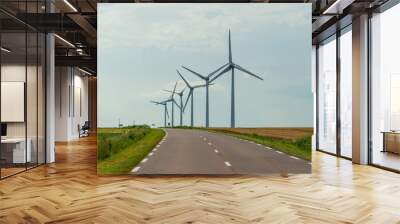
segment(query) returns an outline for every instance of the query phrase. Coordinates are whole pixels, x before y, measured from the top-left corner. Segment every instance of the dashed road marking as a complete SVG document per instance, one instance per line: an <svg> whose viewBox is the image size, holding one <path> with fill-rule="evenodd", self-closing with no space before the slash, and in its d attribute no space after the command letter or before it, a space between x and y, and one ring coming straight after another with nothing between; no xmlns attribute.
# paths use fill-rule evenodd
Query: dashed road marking
<svg viewBox="0 0 400 224"><path fill-rule="evenodd" d="M259 146L261 146L261 144L256 144Z"/></svg>
<svg viewBox="0 0 400 224"><path fill-rule="evenodd" d="M216 148L214 151L215 153L219 153L219 152Z"/></svg>
<svg viewBox="0 0 400 224"><path fill-rule="evenodd" d="M279 151L275 151L278 152L276 153L283 154L283 153Z"/></svg>
<svg viewBox="0 0 400 224"><path fill-rule="evenodd" d="M207 141L207 138L203 138L204 141Z"/></svg>
<svg viewBox="0 0 400 224"><path fill-rule="evenodd" d="M153 154L153 152L149 153L149 156L152 156Z"/></svg>
<svg viewBox="0 0 400 224"><path fill-rule="evenodd" d="M149 158L146 158L142 160L141 163L145 163L148 159Z"/></svg>
<svg viewBox="0 0 400 224"><path fill-rule="evenodd" d="M153 152L157 151L157 148L155 148L152 150Z"/></svg>
<svg viewBox="0 0 400 224"><path fill-rule="evenodd" d="M294 159L299 160L299 158L293 156L289 156Z"/></svg>
<svg viewBox="0 0 400 224"><path fill-rule="evenodd" d="M212 143L210 142L208 142L208 145L212 145Z"/></svg>
<svg viewBox="0 0 400 224"><path fill-rule="evenodd" d="M225 161L225 165L229 167L231 167L231 164L227 161Z"/></svg>
<svg viewBox="0 0 400 224"><path fill-rule="evenodd" d="M271 149L273 148L267 147L264 148L272 150Z"/></svg>
<svg viewBox="0 0 400 224"><path fill-rule="evenodd" d="M141 167L136 167L130 172L137 172L140 168Z"/></svg>

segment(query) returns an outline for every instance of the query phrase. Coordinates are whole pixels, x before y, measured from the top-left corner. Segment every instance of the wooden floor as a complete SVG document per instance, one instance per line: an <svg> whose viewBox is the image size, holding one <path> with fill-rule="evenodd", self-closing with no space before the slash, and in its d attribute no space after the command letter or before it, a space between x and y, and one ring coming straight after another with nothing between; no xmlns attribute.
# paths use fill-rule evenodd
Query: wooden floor
<svg viewBox="0 0 400 224"><path fill-rule="evenodd" d="M353 165L348 161L317 152L313 156L313 174L284 177L275 176L261 177L135 177L128 176L110 177L100 177L96 175L96 143L94 138L87 138L81 141L57 145L56 163L38 168L0 181L0 223L167 223L351 223L400 223L400 175L372 167Z"/></svg>

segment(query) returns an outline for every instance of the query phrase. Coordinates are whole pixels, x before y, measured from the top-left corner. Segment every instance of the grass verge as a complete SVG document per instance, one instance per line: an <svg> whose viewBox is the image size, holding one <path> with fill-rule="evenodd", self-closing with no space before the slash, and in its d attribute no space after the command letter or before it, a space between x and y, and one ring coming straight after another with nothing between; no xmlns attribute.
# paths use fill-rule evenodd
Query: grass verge
<svg viewBox="0 0 400 224"><path fill-rule="evenodd" d="M121 143L121 147L122 146L126 147L102 160L98 159L97 166L97 172L100 174L126 174L130 172L133 168L135 166L157 145L160 140L164 137L165 133L162 129L148 129L142 137L142 133L140 130L140 139L135 139L127 145Z"/></svg>

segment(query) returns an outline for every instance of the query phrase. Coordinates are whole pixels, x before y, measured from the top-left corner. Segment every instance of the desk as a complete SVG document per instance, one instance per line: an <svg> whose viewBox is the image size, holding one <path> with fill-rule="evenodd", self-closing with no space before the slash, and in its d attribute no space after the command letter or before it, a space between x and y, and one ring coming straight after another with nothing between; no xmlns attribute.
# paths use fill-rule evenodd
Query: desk
<svg viewBox="0 0 400 224"><path fill-rule="evenodd" d="M8 138L4 139L1 139L2 151L2 159L5 159L6 163L12 163L17 164L22 163L31 162L31 139L28 138L27 141L28 143L25 152L25 138Z"/></svg>
<svg viewBox="0 0 400 224"><path fill-rule="evenodd" d="M385 131L387 132L382 132L383 134L383 151L381 152L390 152L398 154L400 154L400 131Z"/></svg>

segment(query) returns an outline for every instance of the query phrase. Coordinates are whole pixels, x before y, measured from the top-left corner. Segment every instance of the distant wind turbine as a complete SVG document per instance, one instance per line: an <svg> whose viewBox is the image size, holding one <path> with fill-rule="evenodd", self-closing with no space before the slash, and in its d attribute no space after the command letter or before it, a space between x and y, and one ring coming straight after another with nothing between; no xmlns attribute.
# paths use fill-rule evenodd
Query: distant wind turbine
<svg viewBox="0 0 400 224"><path fill-rule="evenodd" d="M189 92L185 103L183 107L183 110L184 112L187 105L189 98L191 99L191 127L195 126L194 125L193 112L194 114L193 103L194 105L193 95L194 89L203 87L207 87L206 86L205 84L201 85L197 85L191 86L188 81L184 78L178 70L177 71L178 75L180 76L185 83L188 88L189 88Z"/></svg>
<svg viewBox="0 0 400 224"><path fill-rule="evenodd" d="M153 103L157 105L161 105L164 106L164 127L167 127L167 117L169 118L168 110L167 107L167 103L171 100L170 99L163 101L159 102L155 101L150 101Z"/></svg>
<svg viewBox="0 0 400 224"><path fill-rule="evenodd" d="M169 92L173 94L177 94L180 98L180 105L178 107L180 110L180 126L183 126L183 95L186 88L182 89L182 90L178 92L176 91L174 92L170 90L165 90L163 91Z"/></svg>
<svg viewBox="0 0 400 224"><path fill-rule="evenodd" d="M176 102L174 98L174 93L175 95L176 91L177 82L176 82L174 87L172 91L171 90L171 95L169 99L168 98L168 102L171 102L171 126L174 127L174 104L179 108L180 108L178 104Z"/></svg>
<svg viewBox="0 0 400 224"><path fill-rule="evenodd" d="M206 93L206 126L208 129L209 125L209 86L211 83L212 82L211 77L216 73L230 63L228 63L220 67L216 70L212 72L206 76L200 74L184 66L181 67L192 73L205 81Z"/></svg>
<svg viewBox="0 0 400 224"><path fill-rule="evenodd" d="M235 79L234 70L237 69L254 77L258 79L263 80L264 79L259 76L258 76L253 73L234 63L232 59L231 40L231 35L229 29L229 59L228 57L229 62L227 64L228 66L216 75L215 76L211 78L209 82L212 82L228 71L231 71L231 128L234 128L235 126Z"/></svg>

